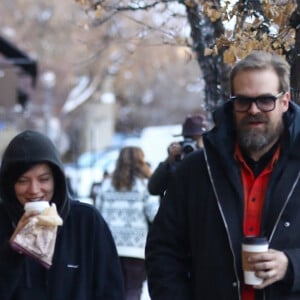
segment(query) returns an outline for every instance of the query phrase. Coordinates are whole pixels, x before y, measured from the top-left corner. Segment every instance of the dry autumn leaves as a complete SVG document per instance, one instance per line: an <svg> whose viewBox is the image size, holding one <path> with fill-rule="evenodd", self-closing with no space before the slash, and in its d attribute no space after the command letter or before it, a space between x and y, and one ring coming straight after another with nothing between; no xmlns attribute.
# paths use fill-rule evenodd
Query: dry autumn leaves
<svg viewBox="0 0 300 300"><path fill-rule="evenodd" d="M213 47L205 49L205 55L217 55L220 49L226 48L223 54L224 63L232 64L237 60L243 58L253 50L263 50L280 54L284 51L289 51L295 42L295 30L288 25L289 18L297 6L291 1L275 5L272 1L265 0L261 5L262 12L260 13L254 10L243 8L238 2L231 7L230 1L225 1L225 5L221 9L215 7L212 2L205 2L204 7L204 14L209 17L212 23L220 19L224 22L235 19L235 23L233 27L225 31L216 41L216 43ZM267 26L269 30L264 30L263 26Z"/></svg>

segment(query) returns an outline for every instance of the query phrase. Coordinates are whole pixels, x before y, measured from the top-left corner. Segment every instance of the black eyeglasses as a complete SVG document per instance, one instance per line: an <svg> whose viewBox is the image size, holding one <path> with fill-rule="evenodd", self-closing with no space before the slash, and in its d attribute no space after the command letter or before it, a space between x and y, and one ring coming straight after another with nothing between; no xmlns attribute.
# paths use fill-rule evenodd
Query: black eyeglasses
<svg viewBox="0 0 300 300"><path fill-rule="evenodd" d="M256 97L238 96L234 96L230 97L230 100L234 102L234 110L237 112L247 112L250 108L253 102L256 104L257 108L261 110L263 112L269 112L275 109L275 101L285 93L283 91L278 94L274 96L275 95L265 95Z"/></svg>

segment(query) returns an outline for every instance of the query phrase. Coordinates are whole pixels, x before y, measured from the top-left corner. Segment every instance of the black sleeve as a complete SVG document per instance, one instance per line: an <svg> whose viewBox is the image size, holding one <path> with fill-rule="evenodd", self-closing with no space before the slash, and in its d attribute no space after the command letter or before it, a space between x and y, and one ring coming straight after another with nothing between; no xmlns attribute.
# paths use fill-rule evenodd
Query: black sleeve
<svg viewBox="0 0 300 300"><path fill-rule="evenodd" d="M282 281L285 285L291 289L291 291L299 292L300 288L300 249L285 249L284 251L288 258L289 262L287 272L285 276Z"/></svg>
<svg viewBox="0 0 300 300"><path fill-rule="evenodd" d="M94 250L95 260L95 267L94 271L96 283L96 299L99 300L105 299L106 300L124 300L124 290L123 277L121 269L120 260L118 256L113 238L111 233L105 221L99 212L98 214L97 228L96 233L97 237L95 240Z"/></svg>
<svg viewBox="0 0 300 300"><path fill-rule="evenodd" d="M170 180L172 173L171 167L167 161L163 162L162 161L154 171L148 182L148 189L150 194L152 195L156 195L163 196L166 190Z"/></svg>
<svg viewBox="0 0 300 300"><path fill-rule="evenodd" d="M169 300L176 299L181 300L192 299L192 291L190 279L191 269L191 263L189 253L188 238L186 234L187 228L187 223L185 211L185 202L182 196L184 192L182 186L179 184L181 180L178 176L179 172L175 172L169 185L163 201L162 201L158 212L150 228L146 245L146 267L148 279L148 283L151 299L160 300Z"/></svg>
<svg viewBox="0 0 300 300"><path fill-rule="evenodd" d="M20 254L16 252L12 249L7 240L0 246L0 300L11 300L13 296L15 290L17 289L21 275L22 271L22 266L24 259L24 255Z"/></svg>

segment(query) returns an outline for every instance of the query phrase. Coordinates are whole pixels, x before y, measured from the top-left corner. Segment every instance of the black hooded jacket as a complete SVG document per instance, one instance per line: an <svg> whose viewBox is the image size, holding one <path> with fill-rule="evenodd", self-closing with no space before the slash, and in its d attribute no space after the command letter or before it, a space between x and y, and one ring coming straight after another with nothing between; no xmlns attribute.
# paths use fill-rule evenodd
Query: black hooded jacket
<svg viewBox="0 0 300 300"><path fill-rule="evenodd" d="M0 300L7 300L96 300L118 300L123 299L123 284L119 261L111 234L105 222L96 209L90 205L69 199L63 166L56 148L46 136L34 131L24 131L12 140L3 154L0 172L0 195L1 199L0 208ZM48 271L32 259L11 249L8 242L18 221L24 212L23 206L18 202L14 192L14 184L19 176L38 163L49 163L54 175L55 189L52 201L56 204L58 212L64 221L63 226L59 227L53 259L53 264Z"/></svg>
<svg viewBox="0 0 300 300"><path fill-rule="evenodd" d="M146 265L150 295L152 300L213 300L240 300L243 280L241 253L241 244L243 236L243 217L244 205L243 190L239 166L234 157L235 134L233 123L231 103L229 101L215 113L215 127L203 135L204 146L203 150L193 152L184 160L176 171L149 232L146 247ZM285 130L280 141L281 150L279 158L274 166L266 193L261 228L262 234L268 238L270 248L285 252L289 261L289 267L285 278L257 292L255 300L293 300L300 299L300 158L300 107L291 101L289 109L284 115Z"/></svg>

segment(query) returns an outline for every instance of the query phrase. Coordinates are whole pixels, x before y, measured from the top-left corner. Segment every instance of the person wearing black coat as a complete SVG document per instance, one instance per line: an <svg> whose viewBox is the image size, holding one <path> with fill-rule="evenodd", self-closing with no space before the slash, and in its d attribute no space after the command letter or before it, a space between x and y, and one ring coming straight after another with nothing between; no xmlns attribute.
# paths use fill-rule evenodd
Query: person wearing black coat
<svg viewBox="0 0 300 300"><path fill-rule="evenodd" d="M162 199L170 181L173 173L174 173L181 162L187 155L198 149L202 148L202 135L207 129L207 123L204 117L198 113L194 115L188 115L182 125L182 133L174 136L182 136L184 141L176 142L172 142L169 146L167 150L168 154L167 158L158 165L154 171L148 182L148 190L151 195L158 195Z"/></svg>
<svg viewBox="0 0 300 300"><path fill-rule="evenodd" d="M151 300L215 300L289 300L300 299L300 131L300 107L290 100L289 85L290 67L283 57L261 51L254 51L234 66L231 73L231 99L218 109L214 115L214 128L203 135L203 149L190 154L181 164L175 173L148 234L146 249L146 267ZM262 278L262 284L253 286L244 284L241 254L241 244L245 236L266 236L269 243L269 250L265 253L252 255L249 261L257 277Z"/></svg>
<svg viewBox="0 0 300 300"><path fill-rule="evenodd" d="M71 199L68 192L63 166L58 153L52 142L45 136L35 131L27 130L14 137L7 147L3 155L0 173L0 300L117 300L124 299L123 282L120 264L112 236L103 218L94 207ZM58 212L63 221L63 225L58 227L52 265L48 269L31 257L12 248L12 240L37 212L24 213L24 205L28 202L40 201L45 200L55 204Z"/></svg>

